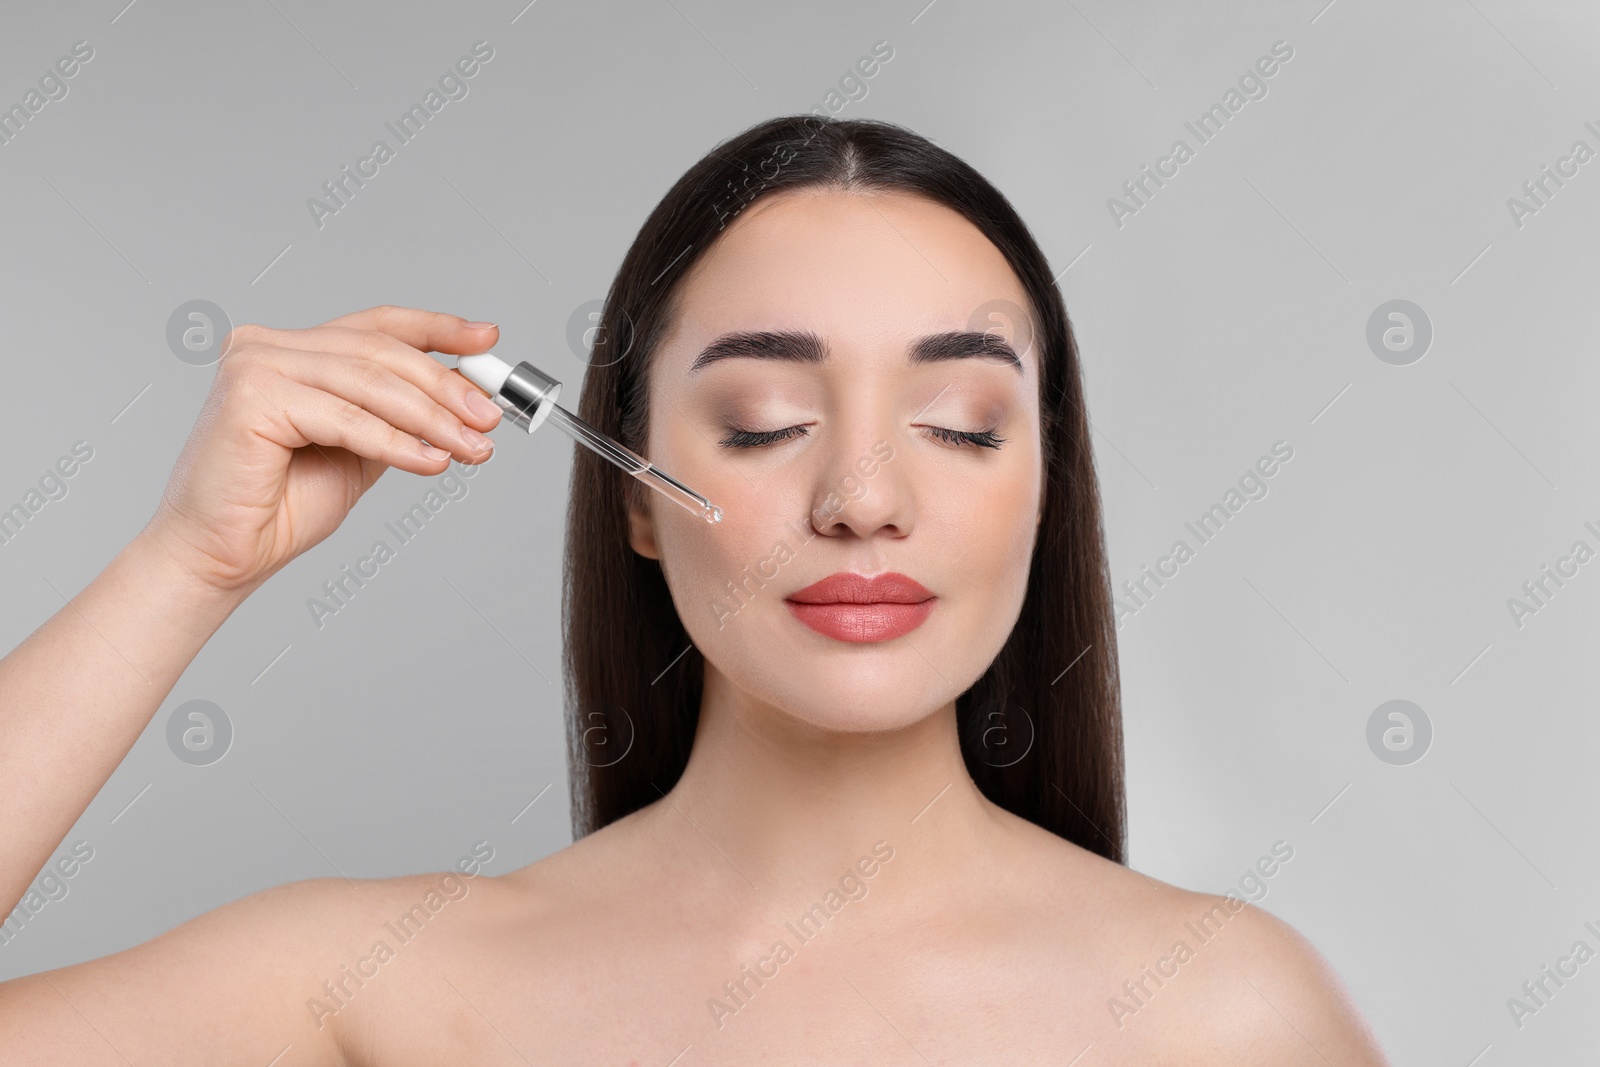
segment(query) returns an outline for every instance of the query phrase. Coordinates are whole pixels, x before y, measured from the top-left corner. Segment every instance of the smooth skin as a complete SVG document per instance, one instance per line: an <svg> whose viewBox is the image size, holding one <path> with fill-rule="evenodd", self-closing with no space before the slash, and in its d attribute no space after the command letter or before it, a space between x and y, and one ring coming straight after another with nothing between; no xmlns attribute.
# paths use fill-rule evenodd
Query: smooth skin
<svg viewBox="0 0 1600 1067"><path fill-rule="evenodd" d="M315 879L256 892L120 954L0 984L0 1031L25 1062L323 1064L741 1064L765 1062L1381 1065L1387 1062L1340 981L1309 941L1262 909L1176 888L1105 860L989 803L966 773L955 731L954 699L984 670L1017 619L1043 500L1036 352L1023 352L1024 373L987 358L912 368L904 348L921 333L967 329L972 310L997 297L1027 304L1007 262L957 213L917 197L804 191L763 198L731 224L685 282L682 310L652 369L649 457L726 509L719 529L652 495L630 514L632 548L658 561L707 670L698 732L686 773L662 799L533 864L500 877L479 876L385 963L360 965L391 922L441 883L438 874L374 880ZM156 517L90 586L0 663L0 883L14 902L115 767L205 640L253 589L331 531L387 465L433 475L446 463L420 458L416 436L479 459L458 431L494 425L465 406L475 388L424 352L485 352L496 334L434 312L379 307L309 331L240 328ZM789 615L781 597L837 570L906 572L936 594L935 608L918 630L883 644L845 644L812 632ZM814 330L829 342L829 359L815 366L736 358L688 373L705 343L732 330ZM807 522L814 531L766 589L730 618L711 607L719 589ZM306 1002L351 967L371 974L321 1026ZM743 451L721 443L732 428L807 432ZM934 429L999 430L1002 449L947 443ZM859 458L886 441L895 453L868 478L846 481ZM1116 1020L1108 1006L1130 980L1146 990L1137 1012ZM788 926L820 903L821 931L802 939ZM1202 945L1189 930L1207 915L1214 934ZM1181 939L1193 956L1161 966Z"/></svg>

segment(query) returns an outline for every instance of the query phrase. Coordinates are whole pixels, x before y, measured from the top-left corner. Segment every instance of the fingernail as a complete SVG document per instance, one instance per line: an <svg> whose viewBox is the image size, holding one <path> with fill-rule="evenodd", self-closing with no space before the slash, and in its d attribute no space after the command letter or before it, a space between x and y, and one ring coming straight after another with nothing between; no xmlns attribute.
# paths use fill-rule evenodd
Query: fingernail
<svg viewBox="0 0 1600 1067"><path fill-rule="evenodd" d="M481 419L498 418L501 412L501 408L487 396L476 388L467 390L464 402L470 413Z"/></svg>
<svg viewBox="0 0 1600 1067"><path fill-rule="evenodd" d="M463 425L461 432L462 439L470 449L476 452L483 452L493 448L493 443L488 437L472 428Z"/></svg>
<svg viewBox="0 0 1600 1067"><path fill-rule="evenodd" d="M448 458L451 454L446 450L429 445L425 445L420 448L421 454L427 459L431 461L436 461Z"/></svg>
<svg viewBox="0 0 1600 1067"><path fill-rule="evenodd" d="M466 328L475 329L493 329L497 328L497 324L493 323L473 321L475 322L468 322L464 324Z"/></svg>

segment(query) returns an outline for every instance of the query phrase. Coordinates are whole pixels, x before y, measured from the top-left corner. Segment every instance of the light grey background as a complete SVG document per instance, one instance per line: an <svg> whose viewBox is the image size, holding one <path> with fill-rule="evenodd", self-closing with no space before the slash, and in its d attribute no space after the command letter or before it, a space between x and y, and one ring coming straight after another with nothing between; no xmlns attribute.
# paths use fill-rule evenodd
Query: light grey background
<svg viewBox="0 0 1600 1067"><path fill-rule="evenodd" d="M1580 538L1597 549L1595 308L1600 161L1591 161L1519 228L1506 202L1579 139L1600 150L1599 8L1471 0L1155 3L706 3L235 4L113 0L9 10L0 43L0 105L15 102L79 39L95 56L0 154L5 235L0 304L6 326L0 508L10 508L80 439L95 455L0 554L0 646L10 650L95 576L150 516L214 375L168 350L167 317L188 299L215 300L237 321L297 328L382 302L441 309L502 324L501 355L533 359L577 392L584 366L565 341L573 309L601 296L639 224L672 182L715 143L768 116L811 110L880 39L895 55L838 114L896 120L967 159L1011 198L1051 259L1082 345L1115 581L1138 577L1278 439L1295 453L1249 504L1121 629L1133 866L1178 885L1222 892L1279 839L1294 847L1261 904L1305 932L1341 974L1396 1064L1544 1064L1594 1046L1600 963L1591 962L1519 1030L1505 1002L1600 921L1594 790L1600 562L1590 562L1519 629L1506 602ZM444 870L486 838L501 874L570 842L559 699L561 537L571 444L559 435L518 441L501 429L497 457L319 631L306 603L438 480L391 471L335 534L256 593L209 643L62 847L87 840L95 856L0 955L0 976L11 977L122 950L242 894L295 879ZM320 230L305 204L481 39L495 57ZM1158 156L1280 39L1295 56L1120 229L1106 202ZM1381 362L1366 345L1367 317L1393 298L1416 302L1433 323L1431 349L1409 367ZM236 733L222 761L190 767L167 748L167 718L192 698L221 705ZM1435 732L1425 759L1394 767L1367 748L1368 716L1396 697L1422 706Z"/></svg>

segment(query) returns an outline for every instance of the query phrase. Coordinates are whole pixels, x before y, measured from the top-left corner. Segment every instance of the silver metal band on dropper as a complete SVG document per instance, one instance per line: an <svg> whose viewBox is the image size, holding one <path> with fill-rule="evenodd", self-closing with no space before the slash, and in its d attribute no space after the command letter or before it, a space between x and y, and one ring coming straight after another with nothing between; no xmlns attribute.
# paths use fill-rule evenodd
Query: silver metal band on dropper
<svg viewBox="0 0 1600 1067"><path fill-rule="evenodd" d="M525 427L530 433L550 418L570 436L632 474L655 470L647 460L609 438L583 420L562 408L556 403L562 384L524 360L513 367L494 400L516 423ZM654 474L699 500L704 500L662 471Z"/></svg>
<svg viewBox="0 0 1600 1067"><path fill-rule="evenodd" d="M498 393L493 396L495 403L505 411L513 421L531 433L547 419L555 406L562 384L525 361L513 367Z"/></svg>
<svg viewBox="0 0 1600 1067"><path fill-rule="evenodd" d="M524 360L513 367L492 400L516 423L531 433L548 419L575 440L667 496L675 502L709 522L721 522L723 510L624 446L556 404L562 384Z"/></svg>

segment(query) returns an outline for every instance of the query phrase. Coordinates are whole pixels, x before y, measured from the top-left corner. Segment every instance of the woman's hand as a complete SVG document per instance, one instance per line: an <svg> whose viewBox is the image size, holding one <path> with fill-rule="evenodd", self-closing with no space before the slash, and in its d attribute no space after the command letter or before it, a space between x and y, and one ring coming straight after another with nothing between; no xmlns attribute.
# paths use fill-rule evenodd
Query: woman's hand
<svg viewBox="0 0 1600 1067"><path fill-rule="evenodd" d="M212 389L173 472L156 513L140 536L153 539L207 584L231 593L248 592L335 530L361 496L391 466L427 476L445 471L451 456L468 463L480 463L492 454L481 433L497 424L501 410L474 384L424 353L475 354L489 350L498 328L447 314L381 305L309 329L277 330L247 323L230 332Z"/></svg>

